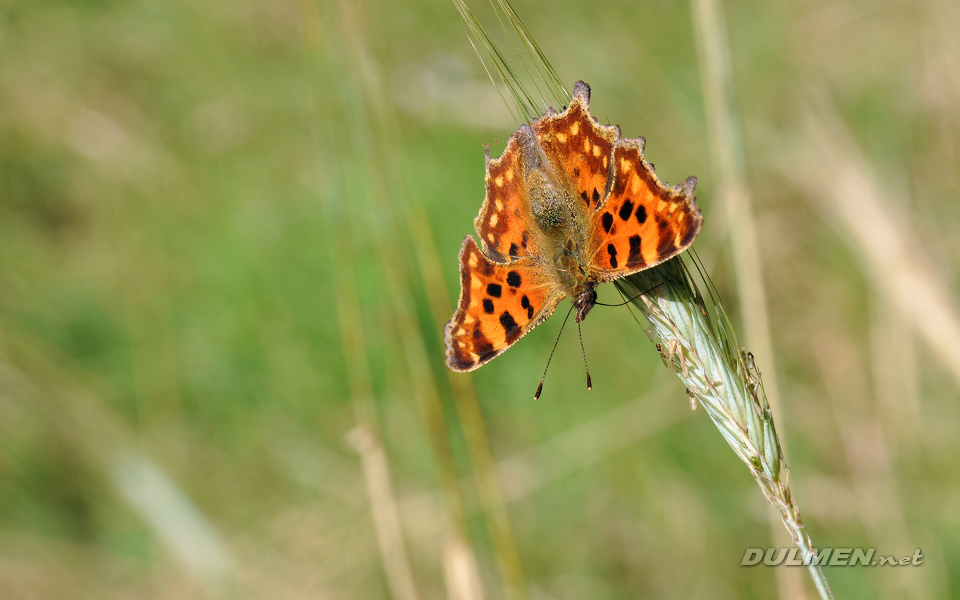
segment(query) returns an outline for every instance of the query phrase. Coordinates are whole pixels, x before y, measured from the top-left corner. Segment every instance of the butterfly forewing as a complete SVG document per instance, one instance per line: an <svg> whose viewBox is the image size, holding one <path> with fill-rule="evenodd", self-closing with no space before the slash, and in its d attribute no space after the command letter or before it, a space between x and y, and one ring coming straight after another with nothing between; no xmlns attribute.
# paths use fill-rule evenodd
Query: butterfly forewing
<svg viewBox="0 0 960 600"><path fill-rule="evenodd" d="M538 244L539 238L530 229L531 220L526 182L526 174L536 160L533 151L534 146L533 135L528 126L524 126L511 137L501 157L491 160L486 150L486 195L479 214L475 220L475 227L485 254L501 260L512 260L526 256L538 256L541 250Z"/></svg>

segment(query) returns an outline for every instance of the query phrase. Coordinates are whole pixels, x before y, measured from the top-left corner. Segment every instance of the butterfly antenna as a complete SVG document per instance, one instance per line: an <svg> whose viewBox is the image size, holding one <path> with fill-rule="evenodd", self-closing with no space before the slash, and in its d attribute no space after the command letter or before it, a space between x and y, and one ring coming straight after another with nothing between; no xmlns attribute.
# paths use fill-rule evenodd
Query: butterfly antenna
<svg viewBox="0 0 960 600"><path fill-rule="evenodd" d="M582 355L584 360L584 364L586 373L587 383L587 389L592 391L592 382L587 363L583 341L582 334L582 330L580 325L580 321L577 322Z"/></svg>
<svg viewBox="0 0 960 600"><path fill-rule="evenodd" d="M625 305L632 302L637 299L651 292L659 287L665 283L661 282L653 287L631 298L627 299L620 303L616 304L610 304L599 302L595 302L596 306L597 305L608 307L617 307Z"/></svg>
<svg viewBox="0 0 960 600"><path fill-rule="evenodd" d="M548 360L541 379L534 397L535 402L541 395L546 374L553 356L558 344L560 337L572 311L573 307L572 304L562 324L554 345L548 358Z"/></svg>

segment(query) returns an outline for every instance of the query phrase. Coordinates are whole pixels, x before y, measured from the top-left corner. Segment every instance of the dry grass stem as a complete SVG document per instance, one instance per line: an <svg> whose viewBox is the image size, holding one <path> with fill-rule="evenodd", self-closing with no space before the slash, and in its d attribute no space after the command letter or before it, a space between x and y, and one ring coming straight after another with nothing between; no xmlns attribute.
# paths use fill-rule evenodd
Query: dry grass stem
<svg viewBox="0 0 960 600"><path fill-rule="evenodd" d="M776 377L776 363L763 278L760 245L750 191L745 176L742 134L734 89L730 51L722 0L693 0L691 9L698 52L698 62L712 158L718 179L714 204L725 209L727 239L729 243L746 338L759 356L764 357L767 373L766 383L767 397L773 409L779 412L779 387ZM802 583L799 571L779 568L776 573L781 597L788 598L802 597ZM770 517L772 540L783 537L775 518Z"/></svg>
<svg viewBox="0 0 960 600"><path fill-rule="evenodd" d="M924 242L909 228L910 219L899 213L867 161L857 147L847 128L826 96L822 94L812 99L803 113L803 137L785 145L789 150L783 154L778 166L785 175L806 191L812 201L842 226L851 245L859 254L874 285L898 310L903 321L911 326L930 348L960 387L960 317L943 281L930 266L936 264L924 249Z"/></svg>
<svg viewBox="0 0 960 600"><path fill-rule="evenodd" d="M387 581L392 597L397 600L415 600L419 598L410 568L403 537L403 532L396 500L391 482L389 463L381 443L370 430L361 425L348 434L348 442L360 455L367 491L367 497L370 502L377 542Z"/></svg>
<svg viewBox="0 0 960 600"><path fill-rule="evenodd" d="M660 351L666 365L677 373L691 395L702 405L729 445L750 470L768 501L777 511L792 539L807 561L815 557L812 541L803 524L789 485L789 472L786 466L759 370L753 354L739 347L736 337L723 308L706 280L713 306L709 307L699 292L692 276L682 260L674 259L659 266L617 281L617 286L626 298L635 298L632 302L653 326ZM821 598L833 598L820 566L810 563L809 569Z"/></svg>
<svg viewBox="0 0 960 600"><path fill-rule="evenodd" d="M452 448L455 431L450 431L443 411L443 380L436 377L430 366L430 355L411 299L425 296L435 321L442 322L450 310L439 256L430 223L419 195L410 192L396 156L384 149L405 147L394 107L389 104L383 75L359 41L367 38L359 31L364 26L344 3L340 3L341 22L338 33L354 43L344 43L351 72L360 74L353 98L344 107L354 125L345 135L354 139L361 164L377 166L364 185L359 186L371 208L367 214L393 215L379 226L373 249L379 259L384 285L394 300L387 320L396 331L396 342L407 365L406 375L428 434L440 477L447 528L443 551L449 560L449 548L455 548L456 561L444 560L442 566L456 571L445 573L447 583L463 593L480 589L477 557L469 540L464 507L466 496ZM476 395L469 380L454 379L447 373L471 465L478 476L474 482L483 506L482 516L494 550L489 557L496 565L500 581L508 598L526 598L523 573L493 471L493 461ZM410 267L395 249L408 245L413 248L424 284L419 288ZM345 226L330 232L332 240L345 235ZM377 229L377 225L366 223L357 228L367 230ZM329 223L342 223L346 220L331 219ZM350 248L344 248L340 254L350 254Z"/></svg>

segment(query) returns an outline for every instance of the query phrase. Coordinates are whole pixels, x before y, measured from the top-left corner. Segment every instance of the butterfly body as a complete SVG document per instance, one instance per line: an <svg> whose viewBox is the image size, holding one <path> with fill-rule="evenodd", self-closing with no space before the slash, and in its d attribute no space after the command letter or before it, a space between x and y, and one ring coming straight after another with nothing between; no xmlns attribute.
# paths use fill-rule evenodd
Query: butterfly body
<svg viewBox="0 0 960 600"><path fill-rule="evenodd" d="M619 127L599 125L589 112L589 86L577 81L569 108L558 114L552 111L517 130L499 159L486 158L486 198L474 223L481 245L468 235L460 251L461 292L457 310L445 329L446 361L451 370L470 371L491 360L551 315L561 300L571 297L578 321L582 321L597 301L596 285L655 265L678 254L692 243L702 221L693 195L694 177L675 188L662 184L642 156L644 139L621 139Z"/></svg>
<svg viewBox="0 0 960 600"><path fill-rule="evenodd" d="M584 317L596 298L595 289L596 283L591 281L585 266L586 239L583 234L587 225L584 212L577 204L583 201L577 196L575 200L569 184L561 180L544 157L528 164L526 187L529 191L530 209L544 257L552 257L552 265L544 265L545 269L552 270L556 280L570 298L578 299L586 307L582 314L578 309L578 321ZM528 142L534 133L526 127L520 134L522 142ZM529 144L528 151L533 152L538 150L535 145Z"/></svg>

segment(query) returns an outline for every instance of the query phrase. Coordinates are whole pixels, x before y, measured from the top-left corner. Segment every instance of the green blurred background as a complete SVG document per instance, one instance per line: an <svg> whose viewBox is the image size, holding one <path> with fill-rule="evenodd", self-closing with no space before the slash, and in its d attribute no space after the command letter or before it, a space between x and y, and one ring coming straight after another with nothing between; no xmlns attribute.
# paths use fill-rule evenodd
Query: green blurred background
<svg viewBox="0 0 960 600"><path fill-rule="evenodd" d="M4 1L0 12L0 598L630 598L634 597L803 598L814 594L803 570L739 566L746 547L789 546L752 478L660 358L626 308L593 310L582 331L595 387L587 393L575 334L562 338L540 402L530 401L560 323L553 319L474 375L450 375L443 366L441 330L457 295L457 252L483 199L483 143L497 156L517 125L486 76L451 3L370 1ZM647 140L647 156L671 184L695 173L706 226L694 247L708 267L748 348L767 326L773 354L756 356L771 391L801 513L817 546L876 547L880 555L925 555L922 567L827 568L837 598L947 598L960 596L960 332L955 273L960 261L960 8L954 0L728 2L704 24L707 2L516 2L516 9L569 90L578 78L591 83L593 114ZM729 49L730 112L716 111L717 91L709 85L714 43ZM743 292L743 256L759 262L763 287ZM478 2L478 16L491 31L497 20ZM743 246L755 224L756 248Z"/></svg>

